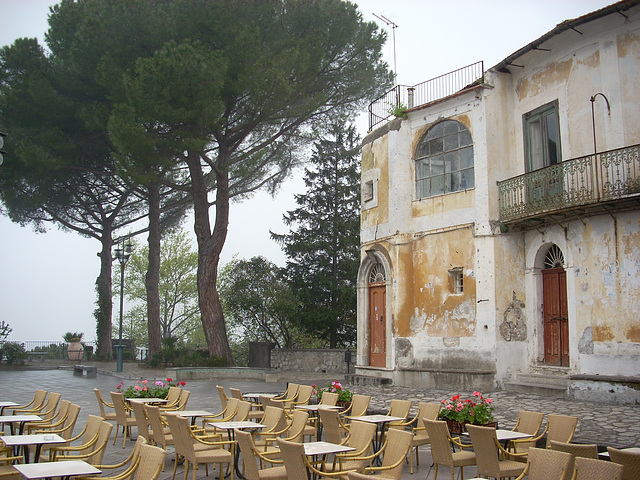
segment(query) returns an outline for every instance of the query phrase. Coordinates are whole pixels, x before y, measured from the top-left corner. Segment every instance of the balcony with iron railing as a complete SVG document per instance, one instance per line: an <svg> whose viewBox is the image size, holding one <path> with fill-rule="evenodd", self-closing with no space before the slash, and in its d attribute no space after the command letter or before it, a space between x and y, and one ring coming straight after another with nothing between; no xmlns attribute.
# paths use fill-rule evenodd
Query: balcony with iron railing
<svg viewBox="0 0 640 480"><path fill-rule="evenodd" d="M369 131L387 121L394 116L394 111L399 107L410 109L431 103L484 83L484 66L482 61L475 63L413 86L398 85L393 88L371 103L368 108L369 116Z"/></svg>
<svg viewBox="0 0 640 480"><path fill-rule="evenodd" d="M603 213L640 208L640 144L568 160L554 165L498 182L500 223L504 226L512 226L520 229L534 227L541 224Z"/></svg>

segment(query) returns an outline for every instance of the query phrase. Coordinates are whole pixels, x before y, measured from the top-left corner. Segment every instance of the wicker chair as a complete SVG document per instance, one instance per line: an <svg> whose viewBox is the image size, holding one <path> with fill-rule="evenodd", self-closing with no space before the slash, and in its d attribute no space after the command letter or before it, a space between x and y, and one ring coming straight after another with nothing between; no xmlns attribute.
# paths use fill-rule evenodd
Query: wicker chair
<svg viewBox="0 0 640 480"><path fill-rule="evenodd" d="M266 426L253 434L254 439L253 441L255 447L265 447L269 441L274 442L276 437L284 433L289 428L282 408L271 406L265 406L264 415L260 423Z"/></svg>
<svg viewBox="0 0 640 480"><path fill-rule="evenodd" d="M470 446L461 444L458 438L451 438L446 422L424 419L424 424L431 443L431 452L435 466L435 475L434 480L437 479L438 469L438 465L444 465L449 467L451 471L451 479L454 480L455 467L459 467L461 480L464 480L464 474L463 467L468 466L476 465L476 456L474 452L468 452L461 449L466 448L470 448ZM454 446L458 446L461 450L457 452L452 451Z"/></svg>
<svg viewBox="0 0 640 480"><path fill-rule="evenodd" d="M251 408L246 419L251 420L257 420L262 418L264 412L260 409L261 405L255 404L251 404ZM241 390L236 388L229 388L231 394L233 398L236 398L240 401L245 401Z"/></svg>
<svg viewBox="0 0 640 480"><path fill-rule="evenodd" d="M159 407L151 405L146 405L145 409L151 430L150 437L155 445L165 450L168 444L173 446L174 442L172 434L161 414Z"/></svg>
<svg viewBox="0 0 640 480"><path fill-rule="evenodd" d="M138 436L143 436L147 441L151 441L150 424L145 411L145 407L143 403L137 402L130 402L137 429Z"/></svg>
<svg viewBox="0 0 640 480"><path fill-rule="evenodd" d="M180 397L177 406L173 409L164 408L160 407L162 409L160 410L165 410L184 411L186 407L188 401L190 397L190 391L188 390L182 389Z"/></svg>
<svg viewBox="0 0 640 480"><path fill-rule="evenodd" d="M5 415L10 415L9 411L13 411L14 415L18 413L23 414L31 413L35 411L40 411L45 404L48 393L48 391L39 389L35 391L34 397L29 403L22 405L6 407L5 410Z"/></svg>
<svg viewBox="0 0 640 480"><path fill-rule="evenodd" d="M74 442L80 440L80 446L75 446L73 451L76 451L84 454L90 451L98 440L98 438L100 427L104 421L102 417L94 415L89 415L85 424L82 430L77 436L69 438L66 445L52 445L49 449L48 461L52 461L57 454L57 452L69 446Z"/></svg>
<svg viewBox="0 0 640 480"><path fill-rule="evenodd" d="M418 411L416 417L409 423L412 424L415 422L416 426L412 428L412 432L414 435L411 446L415 453L416 465L419 465L418 447L429 444L430 442L429 436L424 425L424 420L436 420L441 407L441 403L432 403L420 402L418 406ZM410 450L410 471L412 475L414 473L413 460L413 455Z"/></svg>
<svg viewBox="0 0 640 480"><path fill-rule="evenodd" d="M215 422L223 422L232 421L236 414L238 407L239 400L235 398L229 397L226 405L222 411L216 414L209 416L203 417L203 428L211 429L205 424Z"/></svg>
<svg viewBox="0 0 640 480"><path fill-rule="evenodd" d="M303 443L304 437L304 432L307 422L309 416L307 412L300 410L294 410L292 417L292 421L289 423L287 428L282 432L274 432L274 436L279 435L284 435L284 439L290 442L297 443ZM269 455L277 455L278 449L269 449L268 446L275 444L274 440L266 439L263 453Z"/></svg>
<svg viewBox="0 0 640 480"><path fill-rule="evenodd" d="M163 449L148 445L143 445L140 452L139 463L134 480L157 480L160 474L164 469L166 453Z"/></svg>
<svg viewBox="0 0 640 480"><path fill-rule="evenodd" d="M319 418L322 425L326 441L332 443L338 444L342 442L349 432L342 422L339 414L337 411L330 409L323 409L319 408L318 411Z"/></svg>
<svg viewBox="0 0 640 480"><path fill-rule="evenodd" d="M270 458L260 453L254 444L251 433L246 432L238 429L234 433L243 458L243 475L248 480L259 480L263 479L278 480L287 480L287 473L284 465L262 469L258 468L258 458L261 465L263 462L278 463L282 463L282 461Z"/></svg>
<svg viewBox="0 0 640 480"><path fill-rule="evenodd" d="M385 443L381 449L373 455L359 458L366 460L372 460L383 455L381 466L370 466L365 468L365 472L369 473L380 472L375 478L390 480L400 480L407 454L410 451L413 434L408 431L397 429L388 430ZM363 478L368 478L364 474Z"/></svg>
<svg viewBox="0 0 640 480"><path fill-rule="evenodd" d="M352 452L340 453L335 455L333 465L330 471L338 471L353 470L362 472L367 463L367 453L371 450L371 446L376 432L376 424L365 422L354 422L347 437L341 444L356 449Z"/></svg>
<svg viewBox="0 0 640 480"><path fill-rule="evenodd" d="M193 479L195 480L198 465L205 464L205 471L208 476L208 463L215 463L220 464L220 480L224 477L222 465L227 463L230 472L231 480L233 480L233 472L234 452L235 442L231 441L209 442L198 438L194 436L191 430L188 418L177 415L167 415L166 419L168 423L174 439L175 445L176 460L174 466L172 480L174 480L179 462L179 457L183 457L185 461L185 469L184 478L187 479L190 465L193 465ZM229 446L230 450L221 447Z"/></svg>
<svg viewBox="0 0 640 480"><path fill-rule="evenodd" d="M499 479L502 478L518 476L524 471L526 465L518 461L511 459L515 456L525 457L527 453L509 455L508 451L504 449L497 439L496 430L493 428L467 424L466 427L470 437L476 455L477 469L477 474L492 477ZM502 453L503 459L500 459L498 452Z"/></svg>
<svg viewBox="0 0 640 480"><path fill-rule="evenodd" d="M319 405L335 406L336 405L340 395L339 393L328 392L324 392L326 393L323 393L320 399Z"/></svg>
<svg viewBox="0 0 640 480"><path fill-rule="evenodd" d="M106 478L110 480L128 479L132 477L138 466L141 447L147 444L147 440L142 436L138 436L132 452L122 461L116 464L109 464L93 465L100 470L113 470L125 467L121 472L115 475L107 477L100 476L101 479ZM95 474L88 476L84 476L76 477L76 480L86 480L96 478Z"/></svg>
<svg viewBox="0 0 640 480"><path fill-rule="evenodd" d="M354 394L352 398L351 405L345 410L340 414L344 416L343 419L344 422L347 426L349 421L353 418L366 415L371 398L371 397L366 395Z"/></svg>
<svg viewBox="0 0 640 480"><path fill-rule="evenodd" d="M596 444L576 444L559 442L551 439L549 447L553 450L569 453L572 456L567 470L572 473L574 470L574 460L578 457L598 459L598 448Z"/></svg>
<svg viewBox="0 0 640 480"><path fill-rule="evenodd" d="M217 385L216 384L216 388L221 402L222 409L226 408L227 402L229 397L227 395L225 391L223 386Z"/></svg>
<svg viewBox="0 0 640 480"><path fill-rule="evenodd" d="M546 434L547 438L546 443L546 448L549 448L552 440L565 443L569 443L573 437L579 419L573 416L553 414L547 415L547 424L543 432L536 437L530 438L513 440L512 444L516 453L526 453L527 449L535 446L537 441L543 438Z"/></svg>
<svg viewBox="0 0 640 480"><path fill-rule="evenodd" d="M109 403L104 400L99 389L94 387L94 392L96 396L100 410L102 418L109 421L113 421L117 420L115 410L112 412L107 412L105 408L106 407L111 409L115 409L113 403Z"/></svg>
<svg viewBox="0 0 640 480"><path fill-rule="evenodd" d="M540 430L544 417L544 413L527 411L523 410L519 412L517 421L512 431L528 434L536 437ZM513 441L509 441L509 449L515 451L515 447Z"/></svg>
<svg viewBox="0 0 640 480"><path fill-rule="evenodd" d="M406 400L401 400L395 399L390 402L390 408L387 415L401 418L404 420L389 422L388 429L403 429L407 424L406 420L408 416L412 406L412 401Z"/></svg>
<svg viewBox="0 0 640 480"><path fill-rule="evenodd" d="M640 478L640 453L629 451L616 449L611 447L606 447L610 455L611 461L624 466L622 480L636 480Z"/></svg>
<svg viewBox="0 0 640 480"><path fill-rule="evenodd" d="M295 383L288 383L287 388L283 394L277 397L274 397L273 400L293 401L297 395L297 392L300 385Z"/></svg>
<svg viewBox="0 0 640 480"><path fill-rule="evenodd" d="M587 458L579 457L575 459L575 468L572 480L622 480L624 467L621 465L613 462Z"/></svg>
<svg viewBox="0 0 640 480"><path fill-rule="evenodd" d="M63 438L68 441L71 439L81 408L78 404L70 404L68 408L64 423L58 428L54 428L52 429L48 428L34 431L35 434L43 433L58 434ZM45 445L43 448L47 447Z"/></svg>
<svg viewBox="0 0 640 480"><path fill-rule="evenodd" d="M107 444L113 428L112 424L101 419L96 440L88 449L85 445L75 446L60 446L51 449L54 452L53 461L84 460L92 465L101 464L106 450Z"/></svg>
<svg viewBox="0 0 640 480"><path fill-rule="evenodd" d="M570 453L546 449L530 448L528 454L528 460L524 471L514 480L522 480L526 476L531 480L570 480L573 470L573 459Z"/></svg>
<svg viewBox="0 0 640 480"><path fill-rule="evenodd" d="M36 430L48 430L57 428L63 426L66 420L71 402L67 400L61 400L57 411L53 417L48 420L30 422L24 426L27 434L31 434Z"/></svg>
<svg viewBox="0 0 640 480"><path fill-rule="evenodd" d="M118 434L118 426L121 426L123 430L123 450L125 447L127 437L131 438L131 427L136 425L136 419L130 415L130 408L125 404L124 394L117 392L110 392L116 414L116 429L113 442L115 446Z"/></svg>
<svg viewBox="0 0 640 480"><path fill-rule="evenodd" d="M167 402L163 404L160 408L162 410L173 410L177 409L183 392L183 388L172 386L170 386L166 398Z"/></svg>
<svg viewBox="0 0 640 480"><path fill-rule="evenodd" d="M25 415L32 414L37 415L41 417L42 421L48 423L55 417L58 404L61 398L61 394L57 393L51 392L48 397L44 403L37 407L32 408L28 409L22 409L14 410L14 414L18 414Z"/></svg>

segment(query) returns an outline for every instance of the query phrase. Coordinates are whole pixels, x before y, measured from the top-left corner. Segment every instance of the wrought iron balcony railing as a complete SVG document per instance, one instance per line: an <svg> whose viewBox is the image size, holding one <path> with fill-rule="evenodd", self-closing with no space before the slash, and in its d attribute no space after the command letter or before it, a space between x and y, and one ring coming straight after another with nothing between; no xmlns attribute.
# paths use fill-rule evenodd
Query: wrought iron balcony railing
<svg viewBox="0 0 640 480"><path fill-rule="evenodd" d="M398 107L403 106L410 109L442 99L473 86L484 83L484 70L483 61L475 63L421 83L414 86L398 85L371 103L368 108L369 116L369 130L380 124L389 120L393 116L393 111Z"/></svg>
<svg viewBox="0 0 640 480"><path fill-rule="evenodd" d="M640 195L640 145L627 147L569 160L503 181L498 182L499 194L499 207L500 221L505 223L565 210L580 206L596 205L601 203Z"/></svg>

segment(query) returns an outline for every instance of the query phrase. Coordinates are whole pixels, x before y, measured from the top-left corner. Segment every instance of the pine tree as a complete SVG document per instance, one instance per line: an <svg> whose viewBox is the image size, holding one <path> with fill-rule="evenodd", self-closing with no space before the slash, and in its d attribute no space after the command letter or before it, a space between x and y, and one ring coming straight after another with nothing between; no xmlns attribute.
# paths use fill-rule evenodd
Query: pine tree
<svg viewBox="0 0 640 480"><path fill-rule="evenodd" d="M301 304L299 321L301 325L324 341L331 348L354 344L356 331L356 280L359 261L359 227L360 213L359 162L360 140L353 125L349 126L342 120L336 120L329 125L327 136L315 142L310 163L313 167L305 169L304 181L308 192L295 196L297 208L283 216L285 225L291 228L290 234L280 235L271 233L273 239L280 243L288 259L286 269L289 281Z"/></svg>

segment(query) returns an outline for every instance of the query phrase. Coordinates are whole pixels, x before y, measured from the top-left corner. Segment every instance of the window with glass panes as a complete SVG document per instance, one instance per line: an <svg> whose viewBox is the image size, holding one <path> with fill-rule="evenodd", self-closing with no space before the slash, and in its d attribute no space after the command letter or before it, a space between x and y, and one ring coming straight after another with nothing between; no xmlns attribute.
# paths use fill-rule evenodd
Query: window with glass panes
<svg viewBox="0 0 640 480"><path fill-rule="evenodd" d="M473 144L471 136L466 127L457 121L447 120L433 126L420 141L416 150L416 192L418 198L425 198L474 188L474 171Z"/></svg>

